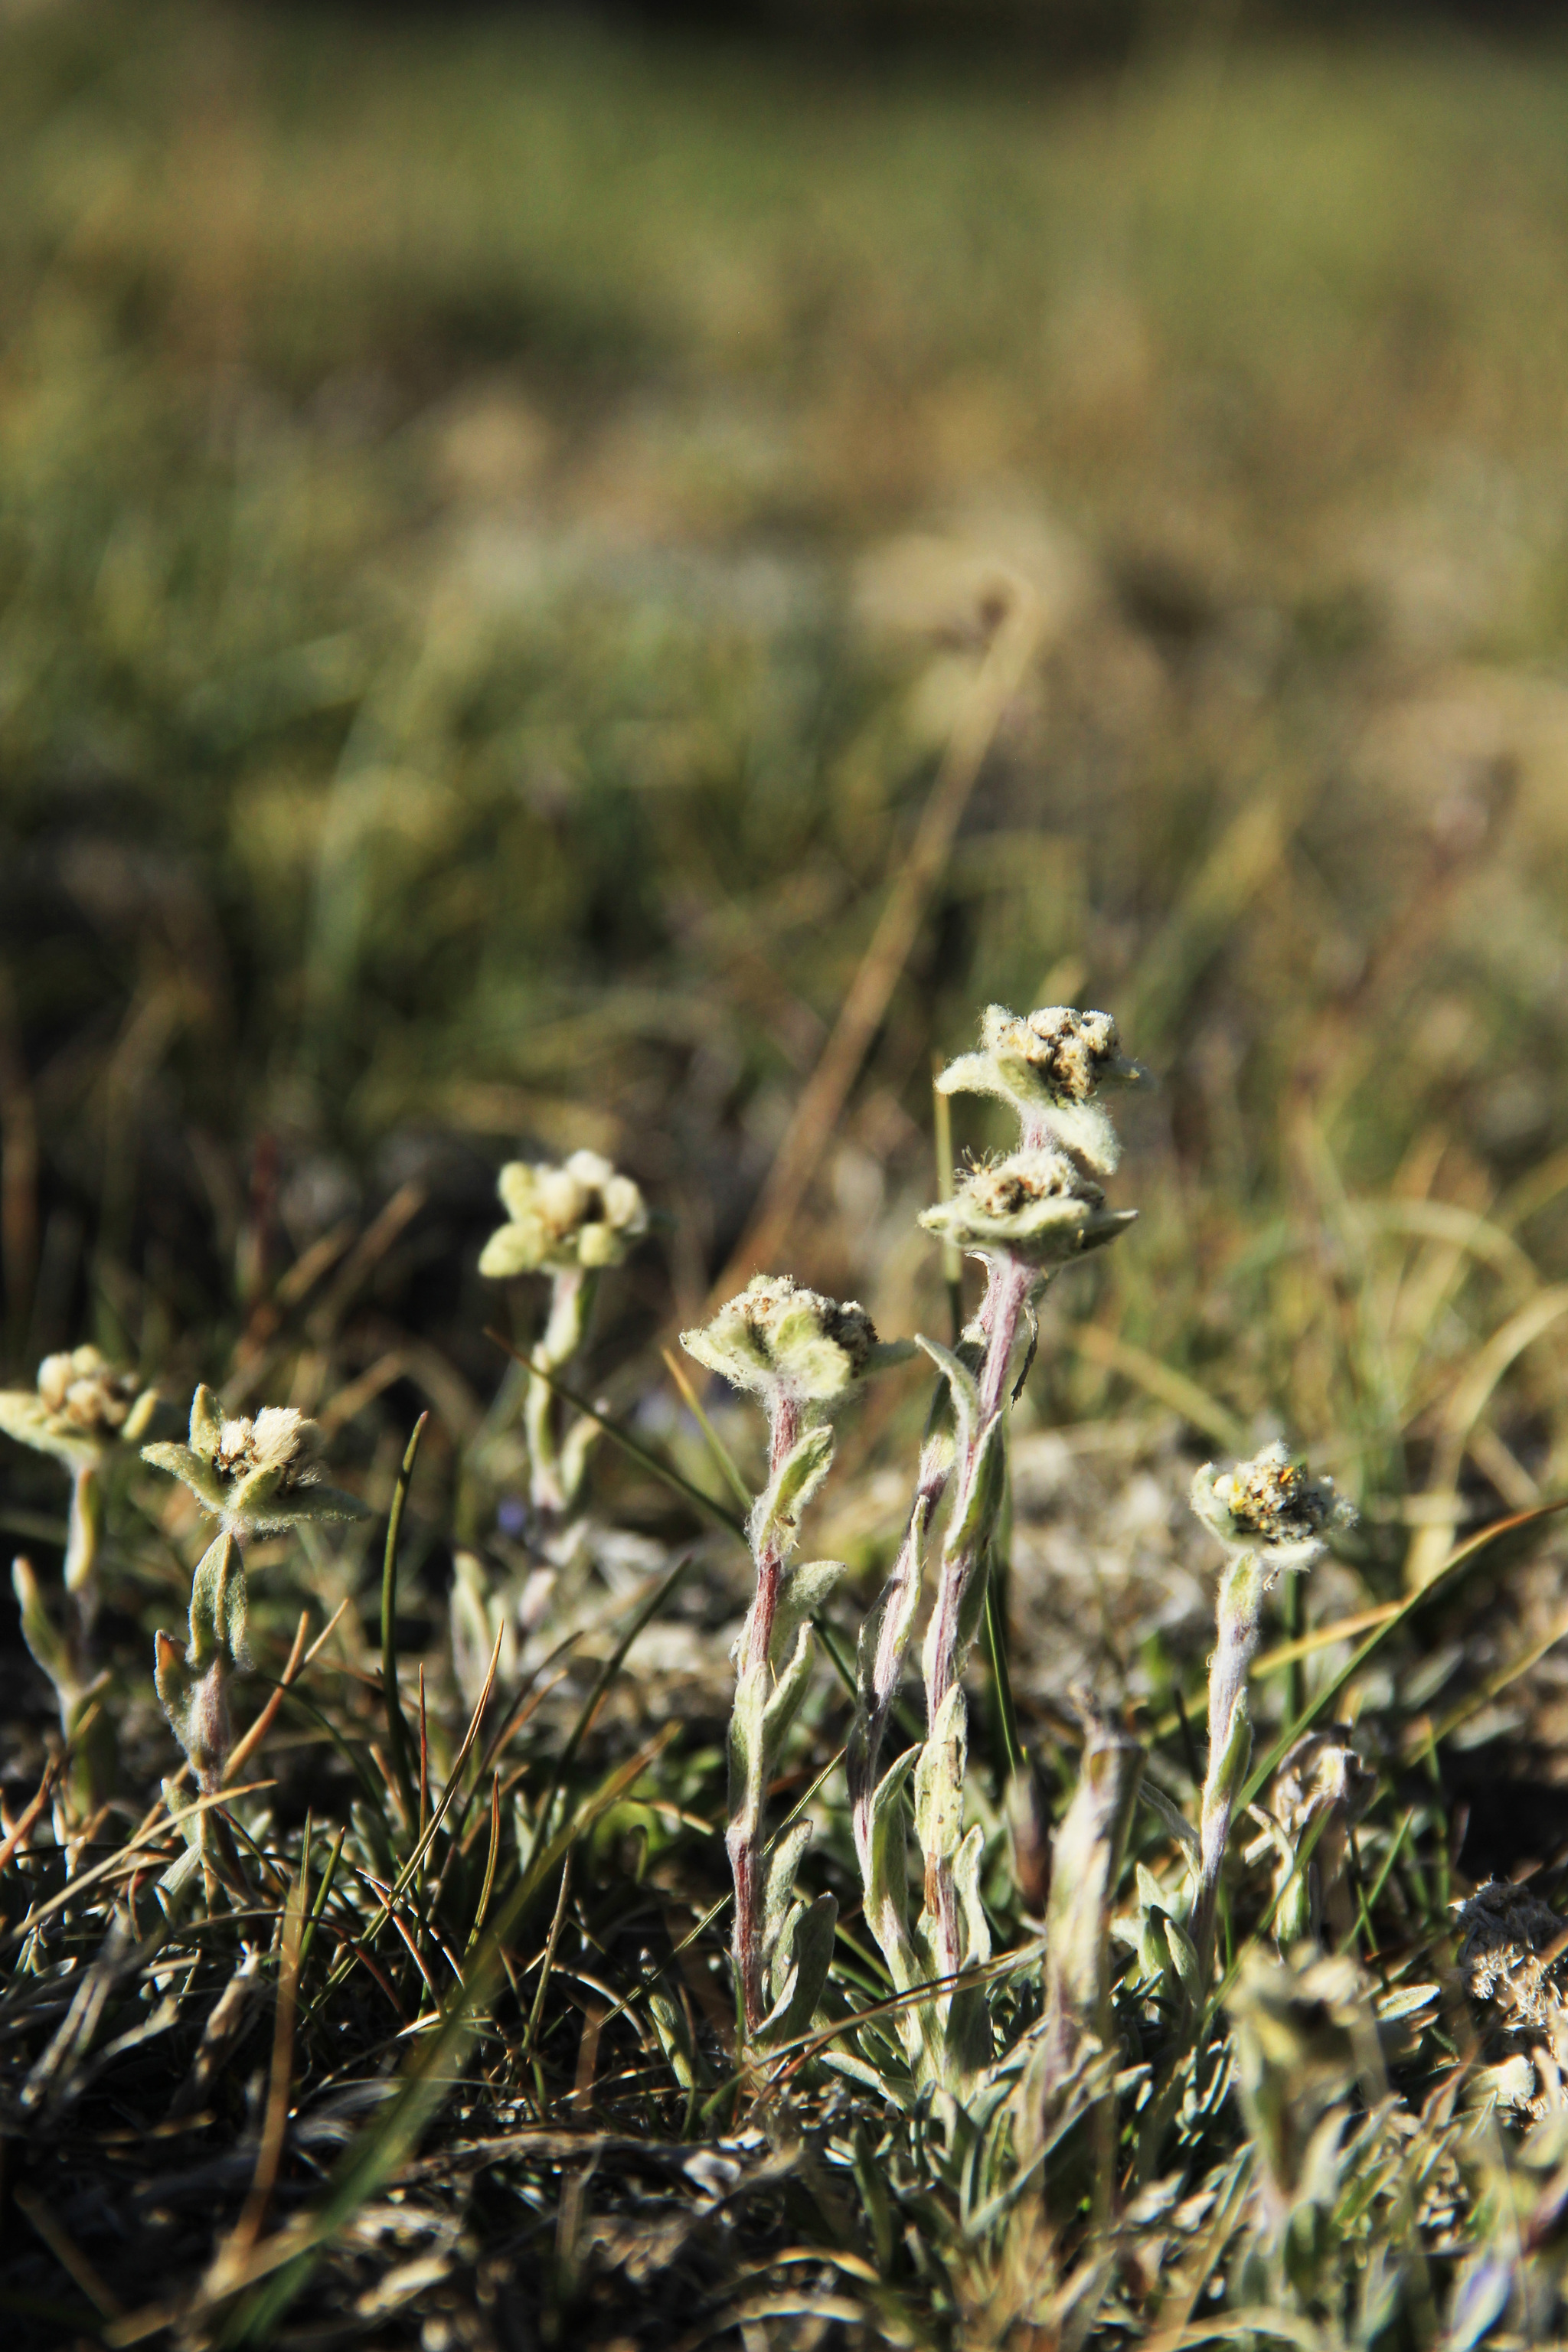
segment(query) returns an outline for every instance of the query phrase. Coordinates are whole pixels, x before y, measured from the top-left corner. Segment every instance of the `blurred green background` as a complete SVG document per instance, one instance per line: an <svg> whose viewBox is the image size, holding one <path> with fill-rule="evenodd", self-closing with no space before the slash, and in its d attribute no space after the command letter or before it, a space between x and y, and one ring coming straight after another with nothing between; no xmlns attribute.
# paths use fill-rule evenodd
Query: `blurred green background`
<svg viewBox="0 0 1568 2352"><path fill-rule="evenodd" d="M1136 1113L1116 1199L1143 1210L1135 1240L1073 1280L1089 1339L1045 1350L1040 1411L1090 1415L1131 1388L1225 1419L1278 1415L1359 1478L1419 1486L1477 1346L1534 1300L1545 1338L1506 1355L1508 1411L1470 1446L1465 1475L1514 1502L1552 1478L1564 1432L1550 1286L1568 1269L1568 54L1542 33L1511 49L1417 16L1366 30L1170 10L1116 45L792 41L521 13L343 14L142 3L0 13L0 1240L12 1370L89 1325L149 1360L215 1361L321 1236L400 1200L360 1349L379 1361L390 1318L482 1392L496 1376L473 1263L501 1157L587 1142L617 1155L668 1217L606 1325L606 1356L694 1311L736 1246L953 741L976 722L1003 615L1027 611L1034 651L1003 709L898 983L778 1255L795 1271L861 1294L890 1328L942 1328L939 1273L910 1220L931 1192L930 1055L963 1047L984 1000L1103 1003L1162 1085Z"/></svg>

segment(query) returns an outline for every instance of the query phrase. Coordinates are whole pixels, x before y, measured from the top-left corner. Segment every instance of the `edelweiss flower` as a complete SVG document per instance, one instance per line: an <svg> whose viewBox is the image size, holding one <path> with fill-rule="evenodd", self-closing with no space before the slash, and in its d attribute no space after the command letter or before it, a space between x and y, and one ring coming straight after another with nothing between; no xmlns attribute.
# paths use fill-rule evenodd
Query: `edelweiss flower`
<svg viewBox="0 0 1568 2352"><path fill-rule="evenodd" d="M796 1286L790 1277L758 1276L703 1328L681 1333L681 1345L705 1368L760 1397L786 1396L800 1403L825 1403L842 1397L861 1379L910 1355L908 1344L882 1345L866 1311L855 1301L841 1303Z"/></svg>
<svg viewBox="0 0 1568 2352"><path fill-rule="evenodd" d="M197 1388L192 1405L188 1445L163 1442L142 1448L142 1458L181 1479L230 1534L269 1532L302 1520L342 1519L366 1515L360 1500L321 1482L319 1428L293 1408L268 1407L252 1418L225 1419L217 1394L204 1385Z"/></svg>
<svg viewBox="0 0 1568 2352"><path fill-rule="evenodd" d="M531 1272L563 1272L576 1268L595 1269L620 1264L647 1228L647 1210L637 1184L597 1153L585 1150L574 1152L563 1166L511 1162L501 1170L497 1187L510 1221L491 1236L479 1260L480 1275L498 1280Z"/></svg>
<svg viewBox="0 0 1568 2352"><path fill-rule="evenodd" d="M1192 1508L1230 1550L1258 1552L1269 1574L1310 1568L1328 1549L1325 1529L1352 1523L1355 1515L1351 1506L1336 1494L1332 1480L1310 1478L1302 1464L1292 1459L1283 1441L1276 1441L1253 1458L1223 1472L1207 1464L1195 1475L1191 1492Z"/></svg>
<svg viewBox="0 0 1568 2352"><path fill-rule="evenodd" d="M974 1255L1009 1255L1039 1266L1053 1265L1107 1243L1135 1219L1134 1212L1106 1212L1102 1190L1062 1152L1047 1148L1020 1150L999 1161L976 1166L948 1199L923 1212L919 1222L929 1231Z"/></svg>
<svg viewBox="0 0 1568 2352"><path fill-rule="evenodd" d="M148 1423L158 1402L155 1391L142 1388L133 1371L110 1365L96 1348L88 1345L45 1358L38 1369L36 1391L0 1391L0 1430L75 1470L94 1467L116 1444L135 1442Z"/></svg>
<svg viewBox="0 0 1568 2352"><path fill-rule="evenodd" d="M1116 1022L1109 1014L1063 1006L1038 1009L1023 1019L1000 1005L991 1005L982 1016L980 1051L956 1058L936 1081L942 1093L969 1092L994 1096L1013 1104L1024 1123L1026 1142L1053 1139L1101 1173L1114 1172L1120 1149L1109 1116L1093 1098L1101 1086L1139 1083L1144 1074L1121 1053Z"/></svg>

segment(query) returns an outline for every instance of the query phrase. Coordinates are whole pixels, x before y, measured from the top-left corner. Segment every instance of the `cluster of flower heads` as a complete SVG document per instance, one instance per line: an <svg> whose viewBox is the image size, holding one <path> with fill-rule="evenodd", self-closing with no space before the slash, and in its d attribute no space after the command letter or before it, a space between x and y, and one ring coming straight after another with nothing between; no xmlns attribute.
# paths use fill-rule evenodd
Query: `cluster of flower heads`
<svg viewBox="0 0 1568 2352"><path fill-rule="evenodd" d="M561 1273L578 1268L595 1270L620 1264L647 1228L647 1212L639 1186L598 1153L584 1150L573 1153L562 1166L511 1161L500 1171L497 1188L510 1220L488 1241L479 1261L480 1275L500 1279L537 1272Z"/></svg>
<svg viewBox="0 0 1568 2352"><path fill-rule="evenodd" d="M1001 1251L1040 1267L1058 1265L1107 1242L1134 1220L1135 1213L1105 1211L1103 1190L1063 1152L1047 1146L1020 1150L1004 1159L979 1163L968 1171L951 1197L922 1213L920 1223L939 1238L978 1255Z"/></svg>
<svg viewBox="0 0 1568 2352"><path fill-rule="evenodd" d="M203 1384L193 1398L188 1444L159 1443L142 1448L144 1459L181 1479L228 1533L267 1532L305 1520L342 1519L363 1515L363 1506L354 1497L322 1483L319 1426L291 1407L269 1407L251 1418L225 1418L220 1398Z"/></svg>
<svg viewBox="0 0 1568 2352"><path fill-rule="evenodd" d="M149 1423L157 1402L155 1391L142 1389L134 1372L110 1364L94 1346L86 1345L44 1358L38 1369L36 1390L0 1392L0 1430L74 1468L89 1467L118 1443L133 1443Z"/></svg>
<svg viewBox="0 0 1568 2352"><path fill-rule="evenodd" d="M860 1380L912 1352L906 1344L881 1344L869 1317L857 1301L839 1302L796 1285L791 1277L758 1276L704 1327L681 1333L682 1347L707 1369L765 1401L784 1396L798 1403L827 1403L843 1396Z"/></svg>
<svg viewBox="0 0 1568 2352"><path fill-rule="evenodd" d="M1231 1551L1257 1551L1271 1572L1309 1569L1328 1550L1328 1530L1350 1523L1353 1510L1337 1493L1331 1479L1311 1477L1281 1440L1273 1442L1252 1458L1225 1471L1207 1464L1194 1475L1190 1500L1194 1513Z"/></svg>
<svg viewBox="0 0 1568 2352"><path fill-rule="evenodd" d="M942 1239L982 1257L1006 1255L1045 1270L1104 1244L1132 1221L1131 1213L1108 1213L1098 1177L1113 1172L1120 1155L1119 1139L1097 1092L1105 1085L1136 1083L1142 1075L1121 1052L1116 1024L1109 1014L1058 1005L1020 1017L994 1004L982 1016L980 1050L955 1058L936 1081L942 1093L982 1093L1008 1102L1019 1118L1022 1139L1013 1153L972 1167L950 1198L925 1212L921 1223Z"/></svg>
<svg viewBox="0 0 1568 2352"><path fill-rule="evenodd" d="M1026 1147L1052 1143L1087 1171L1110 1175L1118 1164L1121 1148L1109 1115L1095 1097L1104 1086L1140 1084L1144 1073L1121 1053L1116 1022L1109 1014L1066 1006L1042 1008L1023 1018L994 1004L982 1016L980 1050L955 1058L936 1081L942 1093L978 1093L1007 1101L1019 1115Z"/></svg>

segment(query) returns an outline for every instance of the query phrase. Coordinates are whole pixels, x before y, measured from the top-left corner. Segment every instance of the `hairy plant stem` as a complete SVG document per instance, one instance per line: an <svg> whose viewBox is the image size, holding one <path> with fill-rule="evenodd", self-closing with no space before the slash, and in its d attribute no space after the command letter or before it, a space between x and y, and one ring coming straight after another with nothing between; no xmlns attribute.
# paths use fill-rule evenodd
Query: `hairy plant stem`
<svg viewBox="0 0 1568 2352"><path fill-rule="evenodd" d="M563 1474L559 1402L547 1381L531 1377L528 1383L525 1408L525 1430L531 1465L531 1499L536 1512L556 1517L568 1508L573 1499ZM532 1351L532 1362L549 1371L560 1370L568 1364L581 1344L592 1303L596 1276L580 1266L571 1266L553 1275L549 1318L544 1331Z"/></svg>
<svg viewBox="0 0 1568 2352"><path fill-rule="evenodd" d="M1259 1642L1261 1601L1268 1580L1258 1554L1248 1551L1233 1556L1221 1577L1217 1606L1217 1640L1209 1676L1209 1755L1200 1809L1200 1880L1193 1923L1193 1938L1204 1982L1210 1979L1219 1885L1230 1823L1252 1753L1247 1678Z"/></svg>
<svg viewBox="0 0 1568 2352"><path fill-rule="evenodd" d="M978 1318L986 1340L979 1378L980 1411L968 1433L963 1456L953 1465L957 1493L962 1498L974 1475L984 1433L1004 1404L1010 1365L1020 1321L1039 1280L1037 1270L1013 1256L1000 1255L989 1259L987 1285ZM963 1671L959 1630L974 1577L984 1570L992 1528L981 1528L973 1541L944 1556L925 1656L928 1727L935 1724L940 1708ZM927 1904L936 1919L939 1965L943 1975L957 1971L963 1960L959 1916L951 1860L943 1856L927 1856Z"/></svg>
<svg viewBox="0 0 1568 2352"><path fill-rule="evenodd" d="M732 1765L730 1798L731 1818L726 1837L734 1885L735 1907L732 1951L748 2035L756 2032L765 2013L761 1923L759 1916L764 1812L753 1791L737 1781ZM767 1671L784 1564L784 1540L775 1522L769 1519L753 1553L756 1574L755 1592L743 1626L737 1655L737 1685L743 1687L748 1675ZM800 1407L794 1399L778 1394L771 1403L769 1480L776 1475L800 1438Z"/></svg>
<svg viewBox="0 0 1568 2352"><path fill-rule="evenodd" d="M945 1445L940 1437L926 1444L920 1459L915 1494L903 1541L884 1589L878 1641L872 1660L868 1693L863 1693L862 1712L851 1730L847 1750L847 1767L854 1833L863 1875L870 1867L870 1816L888 1719L897 1695L918 1598L926 1535L947 1486L952 1466Z"/></svg>
<svg viewBox="0 0 1568 2352"><path fill-rule="evenodd" d="M952 1465L961 1496L973 1477L982 1437L1002 1403L1019 1322L1037 1276L1033 1269L1009 1257L990 1261L987 1286L978 1318L987 1340L979 1377L981 1408L963 1456ZM927 1648L927 1719L931 1722L962 1668L958 1641L959 1618L991 1531L986 1530L980 1540L944 1559L935 1608L933 1630Z"/></svg>

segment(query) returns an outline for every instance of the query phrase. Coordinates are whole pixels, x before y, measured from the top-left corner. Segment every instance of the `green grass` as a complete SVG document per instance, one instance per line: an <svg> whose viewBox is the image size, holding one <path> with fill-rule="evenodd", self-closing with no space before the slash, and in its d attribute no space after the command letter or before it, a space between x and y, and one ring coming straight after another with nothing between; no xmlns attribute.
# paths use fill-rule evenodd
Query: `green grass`
<svg viewBox="0 0 1568 2352"><path fill-rule="evenodd" d="M422 1664L432 1793L446 1792L467 1715L455 1693L446 1587L455 1538L520 1580L521 1463L475 1271L493 1170L590 1143L616 1156L664 1221L607 1286L579 1385L728 1509L725 1484L655 1343L696 1315L730 1259L868 943L935 776L976 707L996 578L1037 599L1040 640L841 1114L830 1123L780 1266L858 1295L887 1333L949 1328L941 1265L912 1213L931 1196L931 1056L969 1042L978 1004L1061 997L1113 1009L1161 1088L1131 1119L1116 1198L1142 1220L1060 1290L1019 1412L1014 1678L1024 1735L1069 1801L1079 1737L1065 1703L1069 1657L1151 1746L1150 1773L1179 1796L1192 1778L1176 1696L1201 1738L1209 1563L1181 1531L1178 1496L1203 1451L1283 1425L1361 1504L1355 1555L1313 1574L1307 1631L1397 1601L1459 1538L1563 1491L1568 1271L1568 56L1402 37L1135 52L1130 64L1054 77L1038 59L851 59L500 15L376 23L332 12L52 5L0 18L0 1275L8 1381L95 1335L153 1378L323 1412L344 1481L384 1512L415 1414L432 1407L404 1530L394 1639L416 1744ZM103 1627L121 1807L80 1859L111 1866L73 1894L49 1806L0 1876L11 1926L63 1896L42 1935L12 1943L5 2179L22 2187L3 2288L38 2342L89 2332L97 2282L132 2313L180 2307L191 2339L459 2345L1236 2341L1264 2289L1247 2250L1266 2137L1226 2090L1223 2042L1137 2202L1124 2090L1116 2269L1092 2273L1085 2146L1004 2213L924 2120L816 2063L754 2114L735 2084L722 1957L725 1643L744 1602L746 1562L645 1466L601 1448L595 1559L561 1573L528 1656L537 1702L417 1861L384 1737L378 1540L279 1542L252 1559L253 1714L308 1612L350 1603L253 1763L235 1892L163 1922L151 1893L179 1842L154 1827L111 1969L113 1864L176 1760L149 1675L150 1633L180 1622L195 1526L150 1476L115 1489ZM1373 1983L1441 1974L1452 1896L1492 1864L1553 1866L1557 1538L1481 1550L1357 1669L1358 1738L1381 1775L1359 1838L1358 1948ZM1465 2249L1529 2211L1559 2160L1519 2134L1442 2111L1484 2018L1456 1995L1389 2062L1405 2125L1366 2125L1292 2290L1304 2342L1434 2341ZM856 1571L837 1631L851 1648L899 1527L923 1402L917 1378L849 1431L810 1542ZM886 1991L856 1897L840 1773L847 1715L826 1677L798 1735L776 1818L824 1774L811 1868L840 1895L841 1993ZM255 1953L270 1988L284 1953L284 1896L333 1882L298 1968L293 2047L279 2073L273 2004L241 2007L241 2039L196 2076L212 2003ZM293 2106L260 2237L289 2258L238 2293L200 2285L254 2180L270 2081ZM53 1734L47 1695L11 1638L2 1788L10 1822L37 1789ZM7 1447L0 1517L52 1580L65 1500L58 1475ZM992 1757L976 1751L970 1802L996 1824L986 1895L1008 1970L1027 1947ZM1260 1758L1352 1654L1342 1645L1258 1680ZM582 1721L634 1601L696 1547L695 1572ZM1378 2335L1335 2299L1363 2289L1374 2242L1411 2255L1400 2316ZM1551 2237L1488 2342L1551 2329ZM1163 2027L1121 1991L1124 2064L1164 2064ZM1235 1953L1261 1930L1268 1854L1237 1868ZM1037 2004L1037 1978L1001 1972L992 1995L1010 2032ZM568 1875L541 1806L564 1754ZM1173 1849L1152 1813L1134 1856L1174 1881ZM749 1475L758 1438L705 1400Z"/></svg>

